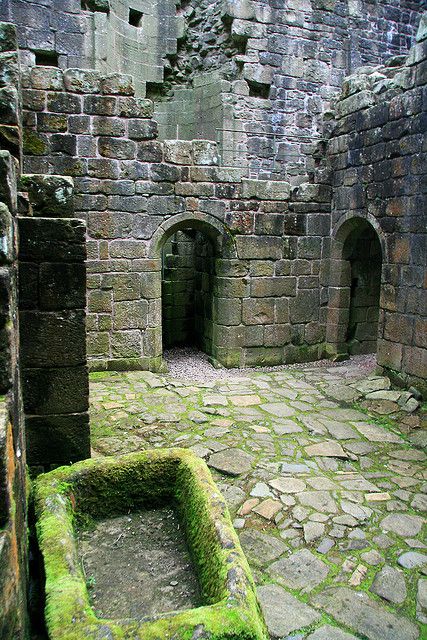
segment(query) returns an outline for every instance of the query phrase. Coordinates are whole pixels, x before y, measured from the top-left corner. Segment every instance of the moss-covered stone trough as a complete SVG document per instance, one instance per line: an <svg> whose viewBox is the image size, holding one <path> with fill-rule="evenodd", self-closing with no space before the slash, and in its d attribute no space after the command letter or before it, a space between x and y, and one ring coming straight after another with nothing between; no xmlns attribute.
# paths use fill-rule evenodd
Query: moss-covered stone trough
<svg viewBox="0 0 427 640"><path fill-rule="evenodd" d="M191 452L182 448L145 452L118 457L88 460L41 475L35 483L35 501L38 540L44 563L46 600L45 617L50 640L120 640L193 640L204 638L212 640L264 640L268 637L256 598L254 585L249 568L232 525L226 504L218 490L205 463ZM198 577L202 598L202 606L184 611L169 612L153 619L133 620L119 620L99 619L92 609L76 541L76 528L86 519L99 519L151 507L172 503L178 511Z"/></svg>

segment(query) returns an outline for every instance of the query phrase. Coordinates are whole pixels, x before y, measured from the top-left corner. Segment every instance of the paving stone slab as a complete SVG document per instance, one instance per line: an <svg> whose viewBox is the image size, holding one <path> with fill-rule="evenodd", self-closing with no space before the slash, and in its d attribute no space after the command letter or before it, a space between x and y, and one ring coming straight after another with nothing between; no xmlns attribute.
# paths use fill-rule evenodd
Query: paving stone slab
<svg viewBox="0 0 427 640"><path fill-rule="evenodd" d="M340 444L334 441L326 441L321 443L310 445L305 448L307 455L312 456L327 457L348 458L348 454L345 452Z"/></svg>
<svg viewBox="0 0 427 640"><path fill-rule="evenodd" d="M269 485L281 493L297 493L305 490L306 488L305 482L301 480L296 478L286 477L278 478L269 481Z"/></svg>
<svg viewBox="0 0 427 640"><path fill-rule="evenodd" d="M308 636L307 635L307 640L358 640L355 636L340 629L336 627L329 625L324 625Z"/></svg>
<svg viewBox="0 0 427 640"><path fill-rule="evenodd" d="M407 590L403 571L390 566L386 565L377 573L371 586L370 591L390 602L397 604L402 603L406 598L407 594Z"/></svg>
<svg viewBox="0 0 427 640"><path fill-rule="evenodd" d="M262 565L273 561L287 551L287 546L276 537L254 529L248 529L240 533L240 541L244 551L250 562L252 562L256 565Z"/></svg>
<svg viewBox="0 0 427 640"><path fill-rule="evenodd" d="M347 626L370 640L417 640L420 634L418 626L405 618L393 614L370 597L364 592L352 590L345 587L329 587L312 597L311 601L313 605L324 610L334 617L337 621Z"/></svg>
<svg viewBox="0 0 427 640"><path fill-rule="evenodd" d="M427 579L423 578L418 581L417 598L417 606L416 608L417 612L417 619L426 625L427 621Z"/></svg>
<svg viewBox="0 0 427 640"><path fill-rule="evenodd" d="M283 505L280 501L268 498L262 502L258 505L252 509L252 511L267 520L272 520L278 512L282 509Z"/></svg>
<svg viewBox="0 0 427 640"><path fill-rule="evenodd" d="M303 549L286 558L283 558L275 562L269 567L268 571L272 577L282 584L292 589L298 589L304 592L308 592L325 580L329 572L327 565L307 549Z"/></svg>
<svg viewBox="0 0 427 640"><path fill-rule="evenodd" d="M278 417L290 417L295 415L296 411L295 409L288 406L282 402L277 402L273 403L269 403L261 404L260 407L266 412Z"/></svg>
<svg viewBox="0 0 427 640"><path fill-rule="evenodd" d="M255 457L237 448L229 448L213 454L209 457L208 465L213 468L228 475L237 476L241 474L246 473L251 470Z"/></svg>
<svg viewBox="0 0 427 640"><path fill-rule="evenodd" d="M268 584L257 588L257 594L266 623L269 632L272 638L283 638L292 632L304 627L306 627L320 620L321 616L315 609L303 603L279 586L272 584Z"/></svg>
<svg viewBox="0 0 427 640"><path fill-rule="evenodd" d="M410 569L427 566L427 555L417 552L410 551L412 552L407 552L398 557L398 561L399 565L405 568Z"/></svg>
<svg viewBox="0 0 427 640"><path fill-rule="evenodd" d="M352 423L360 433L370 441L379 442L400 443L404 442L402 438L384 428L371 424L363 422L356 422L358 421Z"/></svg>
<svg viewBox="0 0 427 640"><path fill-rule="evenodd" d="M394 513L385 517L380 524L383 530L392 532L403 537L410 537L418 535L423 524L423 518L420 517L402 513Z"/></svg>
<svg viewBox="0 0 427 640"><path fill-rule="evenodd" d="M332 514L337 513L338 509L335 501L329 492L325 491L306 491L298 494L297 498L303 505L311 507L323 513L328 513Z"/></svg>
<svg viewBox="0 0 427 640"><path fill-rule="evenodd" d="M261 404L261 399L258 395L248 394L246 395L230 396L229 398L232 404L238 407L244 407Z"/></svg>

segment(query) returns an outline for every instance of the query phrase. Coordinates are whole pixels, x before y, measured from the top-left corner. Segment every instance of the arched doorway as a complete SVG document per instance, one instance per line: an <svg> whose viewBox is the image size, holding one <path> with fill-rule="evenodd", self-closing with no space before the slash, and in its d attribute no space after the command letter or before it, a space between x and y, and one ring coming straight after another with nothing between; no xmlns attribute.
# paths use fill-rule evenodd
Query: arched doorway
<svg viewBox="0 0 427 640"><path fill-rule="evenodd" d="M227 338L228 322L227 310L241 306L241 301L229 286L229 276L234 276L233 267L237 256L233 237L222 222L210 215L200 212L184 212L166 219L155 232L148 249L148 256L154 272L151 276L153 297L149 304L152 311L146 331L145 352L151 358L150 367L156 370L162 363L163 351L174 346L185 345L193 346L207 353L211 358L225 366L236 366L236 350Z"/></svg>
<svg viewBox="0 0 427 640"><path fill-rule="evenodd" d="M327 329L327 341L332 352L351 355L360 354L375 353L377 349L378 330L382 269L382 248L378 232L367 218L353 217L343 221L333 235L332 242L332 255L330 271L329 303Z"/></svg>
<svg viewBox="0 0 427 640"><path fill-rule="evenodd" d="M162 337L164 350L177 346L189 346L197 348L212 356L213 316L213 307L215 272L215 249L210 239L201 231L188 227L177 231L166 239L162 251Z"/></svg>

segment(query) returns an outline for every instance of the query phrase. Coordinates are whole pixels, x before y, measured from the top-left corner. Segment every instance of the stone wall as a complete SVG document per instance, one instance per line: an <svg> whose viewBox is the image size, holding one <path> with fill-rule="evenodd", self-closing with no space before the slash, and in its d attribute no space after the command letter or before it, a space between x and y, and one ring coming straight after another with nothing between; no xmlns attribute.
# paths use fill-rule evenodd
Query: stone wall
<svg viewBox="0 0 427 640"><path fill-rule="evenodd" d="M349 317L349 265L343 254L343 247L350 233L363 222L374 229L382 248L382 265L378 344L378 362L399 381L426 390L427 352L426 335L427 321L426 268L427 264L426 201L425 187L426 167L425 133L427 128L426 111L427 32L425 16L419 30L417 42L401 65L375 68L357 73L346 80L343 94L336 106L337 124L328 145L328 153L333 174L332 234L328 330L327 338L339 351L346 349L345 340Z"/></svg>
<svg viewBox="0 0 427 640"><path fill-rule="evenodd" d="M33 176L23 175L19 187L28 196L29 210L26 216L19 217L19 316L21 341L21 375L23 387L26 433L27 455L31 467L65 464L90 457L88 402L89 395L86 356L85 314L86 300L86 250L85 223L73 218L72 194L73 190L72 179L58 176Z"/></svg>
<svg viewBox="0 0 427 640"><path fill-rule="evenodd" d="M24 640L28 630L26 607L27 557L27 533L26 494L27 488L25 438L19 368L19 349L17 303L17 244L16 237L17 192L16 187L19 170L20 111L19 88L19 71L15 28L11 25L0 24L0 99L2 107L0 113L0 226L0 448L0 637L5 640Z"/></svg>
<svg viewBox="0 0 427 640"><path fill-rule="evenodd" d="M216 145L208 141L181 141L157 142L157 123L151 119L152 102L134 97L127 78L100 76L92 72L35 67L24 78L24 170L33 173L60 173L74 176L76 216L88 221L88 351L93 368L155 368L161 365L161 246L168 236L183 228L197 228L215 239L217 286L213 312L213 356L228 366L276 364L297 359L317 359L323 349L325 316L320 279L321 265L329 245L330 186L305 184L291 193L290 183L250 180L243 169L217 167L218 155Z"/></svg>
<svg viewBox="0 0 427 640"><path fill-rule="evenodd" d="M361 65L383 63L388 57L406 53L412 43L422 8L417 0L227 0L172 1L136 0L85 0L82 6L79 0L46 0L42 6L31 0L5 0L1 5L0 18L17 23L23 60L31 67L43 53L51 53L51 64L58 64L62 69L76 67L97 69L103 73L124 72L133 74L137 95L154 98L161 137L190 139L201 137L218 141L223 166L250 167L251 177L282 179L297 184L306 181L307 172L314 171L313 152L317 141L323 138L324 115L328 114L330 99L338 93L344 77Z"/></svg>

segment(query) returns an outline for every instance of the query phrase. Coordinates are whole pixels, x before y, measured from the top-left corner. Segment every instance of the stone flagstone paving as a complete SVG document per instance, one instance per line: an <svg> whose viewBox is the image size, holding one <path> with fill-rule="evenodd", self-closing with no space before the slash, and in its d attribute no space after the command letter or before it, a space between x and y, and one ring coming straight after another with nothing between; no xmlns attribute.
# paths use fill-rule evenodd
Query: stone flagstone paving
<svg viewBox="0 0 427 640"><path fill-rule="evenodd" d="M367 374L352 362L339 366L314 366L228 374L202 383L145 372L91 374L91 423L94 455L111 455L155 447L174 446L191 448L208 463L226 499L255 578L271 638L323 640L414 640L427 637L427 545L425 535L425 515L427 503L426 431L417 415L411 413L415 399L381 394L381 378ZM365 394L376 394L368 401Z"/></svg>

